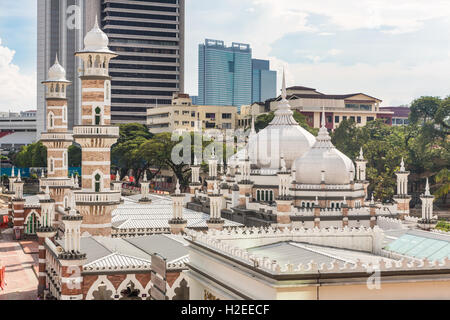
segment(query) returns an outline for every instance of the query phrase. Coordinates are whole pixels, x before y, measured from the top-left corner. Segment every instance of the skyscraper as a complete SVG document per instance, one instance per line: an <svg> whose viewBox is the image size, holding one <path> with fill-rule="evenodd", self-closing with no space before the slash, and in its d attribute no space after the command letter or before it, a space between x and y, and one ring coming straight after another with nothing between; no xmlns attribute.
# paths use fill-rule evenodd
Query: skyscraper
<svg viewBox="0 0 450 320"><path fill-rule="evenodd" d="M252 50L249 44L233 43L231 47L226 47L223 41L206 39L204 44L199 45L199 89L198 105L231 105L236 106L247 105L251 103L252 96L251 92L252 84Z"/></svg>
<svg viewBox="0 0 450 320"><path fill-rule="evenodd" d="M81 82L78 78L78 70L81 66L80 62L74 56L75 52L83 48L83 39L86 32L92 28L96 15L100 15L100 0L38 0L37 7L37 28L38 32L37 61L37 138L40 138L40 134L45 131L47 126L46 119L45 87L40 84L47 78L47 72L54 62L57 54L60 62L67 72L67 80L71 81L72 85L67 88L68 112L68 128L70 129L81 121L81 104L80 100L81 92Z"/></svg>
<svg viewBox="0 0 450 320"><path fill-rule="evenodd" d="M184 16L185 0L143 0L137 1L121 0L102 0L102 29L109 36L111 49L121 55L110 64L110 74L112 78L112 104L111 109L112 123L118 123L135 122L146 123L146 110L150 107L170 105L173 93L184 92Z"/></svg>
<svg viewBox="0 0 450 320"><path fill-rule="evenodd" d="M270 71L270 61L266 60L252 59L252 103L257 102L263 102L269 99L273 98L277 96L276 90L277 80L277 71Z"/></svg>
<svg viewBox="0 0 450 320"><path fill-rule="evenodd" d="M47 71L54 61L57 53L61 64L67 71L67 79L73 83L67 92L68 106L68 128L81 123L81 82L78 75L82 65L79 59L75 59L74 53L82 49L84 36L93 27L96 15L101 26L110 39L110 47L120 54L120 58L111 63L109 72L112 78L112 123L137 122L146 123L146 109L150 107L170 104L172 94L184 90L184 0L155 0L151 1L107 0L38 0L38 21L37 80L39 84L47 78ZM37 128L38 138L46 129L45 87L38 85L37 93Z"/></svg>

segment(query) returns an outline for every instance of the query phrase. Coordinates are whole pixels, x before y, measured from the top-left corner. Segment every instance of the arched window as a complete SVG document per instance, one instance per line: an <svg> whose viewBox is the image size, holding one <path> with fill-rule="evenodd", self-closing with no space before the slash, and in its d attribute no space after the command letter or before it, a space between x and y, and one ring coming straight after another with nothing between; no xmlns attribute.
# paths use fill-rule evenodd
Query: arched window
<svg viewBox="0 0 450 320"><path fill-rule="evenodd" d="M34 212L29 215L27 220L26 223L25 233L30 235L34 235L36 232L36 231L40 226L40 224L38 216L37 216Z"/></svg>
<svg viewBox="0 0 450 320"><path fill-rule="evenodd" d="M51 129L53 129L54 125L54 118L53 113L51 113L49 114L48 123L48 127Z"/></svg>
<svg viewBox="0 0 450 320"><path fill-rule="evenodd" d="M65 91L65 85L61 85L61 92L64 93Z"/></svg>
<svg viewBox="0 0 450 320"><path fill-rule="evenodd" d="M335 207L335 203L331 203L331 209L334 209Z"/></svg>
<svg viewBox="0 0 450 320"><path fill-rule="evenodd" d="M67 196L64 198L64 208L68 208L69 206L69 200Z"/></svg>
<svg viewBox="0 0 450 320"><path fill-rule="evenodd" d="M64 151L63 154L63 165L66 169L68 166L68 160L67 151Z"/></svg>
<svg viewBox="0 0 450 320"><path fill-rule="evenodd" d="M306 205L307 208L310 208L310 204L309 201Z"/></svg>
<svg viewBox="0 0 450 320"><path fill-rule="evenodd" d="M302 202L301 205L302 208L305 208L306 207L305 202Z"/></svg>
<svg viewBox="0 0 450 320"><path fill-rule="evenodd" d="M100 174L96 174L95 179L95 192L100 192L101 186L101 176Z"/></svg>
<svg viewBox="0 0 450 320"><path fill-rule="evenodd" d="M260 190L257 190L257 201L260 201L261 199L261 194Z"/></svg>
<svg viewBox="0 0 450 320"><path fill-rule="evenodd" d="M52 84L50 88L50 92L53 93L54 91L54 85Z"/></svg>
<svg viewBox="0 0 450 320"><path fill-rule="evenodd" d="M110 86L109 81L106 82L105 95L105 99L108 100L109 100L110 90Z"/></svg>
<svg viewBox="0 0 450 320"><path fill-rule="evenodd" d="M107 69L106 68L107 63L106 60L107 60L105 56L103 63L103 68Z"/></svg>
<svg viewBox="0 0 450 320"><path fill-rule="evenodd" d="M52 173L54 172L54 160L55 159L51 158L49 164L49 172Z"/></svg>
<svg viewBox="0 0 450 320"><path fill-rule="evenodd" d="M97 107L95 110L95 125L100 125L101 123L101 111L100 107Z"/></svg>
<svg viewBox="0 0 450 320"><path fill-rule="evenodd" d="M273 190L271 190L270 193L270 197L269 201L272 202L273 202Z"/></svg>
<svg viewBox="0 0 450 320"><path fill-rule="evenodd" d="M92 56L90 55L88 59L88 67L91 68L92 68L93 64Z"/></svg>
<svg viewBox="0 0 450 320"><path fill-rule="evenodd" d="M100 68L101 66L101 62L99 54L98 56L97 54L94 65L95 68Z"/></svg>
<svg viewBox="0 0 450 320"><path fill-rule="evenodd" d="M60 87L58 83L56 86L56 93L59 93L60 91Z"/></svg>
<svg viewBox="0 0 450 320"><path fill-rule="evenodd" d="M265 201L268 201L269 199L269 193L267 189L265 192Z"/></svg>

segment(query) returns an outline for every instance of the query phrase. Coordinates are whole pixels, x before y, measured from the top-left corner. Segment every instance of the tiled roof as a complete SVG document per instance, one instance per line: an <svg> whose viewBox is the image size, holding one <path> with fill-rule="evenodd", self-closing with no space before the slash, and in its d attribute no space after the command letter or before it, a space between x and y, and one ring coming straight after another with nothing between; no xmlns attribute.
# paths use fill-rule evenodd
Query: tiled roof
<svg viewBox="0 0 450 320"><path fill-rule="evenodd" d="M135 269L140 268L150 268L151 264L151 261L140 259L126 255L117 253L114 253L107 256L94 261L84 266L84 269L92 270L99 269L109 268L116 269L121 269L125 268L130 269L130 268Z"/></svg>

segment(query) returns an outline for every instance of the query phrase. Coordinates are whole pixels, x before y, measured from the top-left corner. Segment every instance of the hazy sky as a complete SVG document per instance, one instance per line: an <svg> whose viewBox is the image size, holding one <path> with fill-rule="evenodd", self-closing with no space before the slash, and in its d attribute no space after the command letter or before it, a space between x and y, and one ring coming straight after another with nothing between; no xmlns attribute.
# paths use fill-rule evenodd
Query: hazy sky
<svg viewBox="0 0 450 320"><path fill-rule="evenodd" d="M279 71L279 77L284 66L287 74L287 84L313 87L324 93L341 94L363 92L384 100L383 105L394 105L407 104L421 95L445 96L450 94L450 2L446 0L313 0L186 0L186 92L195 95L197 91L198 44L207 38L224 40L229 46L233 42L251 43L254 58L269 59L273 69ZM36 82L36 0L0 0L0 111L35 108Z"/></svg>

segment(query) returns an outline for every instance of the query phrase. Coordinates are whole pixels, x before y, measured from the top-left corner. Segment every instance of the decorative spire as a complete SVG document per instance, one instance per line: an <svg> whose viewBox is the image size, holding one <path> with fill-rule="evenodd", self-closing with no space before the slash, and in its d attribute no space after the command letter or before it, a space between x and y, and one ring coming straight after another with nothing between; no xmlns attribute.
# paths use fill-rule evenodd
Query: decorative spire
<svg viewBox="0 0 450 320"><path fill-rule="evenodd" d="M45 170L41 170L41 178L45 178L44 171ZM72 177L73 179L73 174Z"/></svg>
<svg viewBox="0 0 450 320"><path fill-rule="evenodd" d="M197 166L198 165L198 161L197 154L194 154L194 166Z"/></svg>
<svg viewBox="0 0 450 320"><path fill-rule="evenodd" d="M45 199L50 199L50 190L48 185L47 184L45 191Z"/></svg>
<svg viewBox="0 0 450 320"><path fill-rule="evenodd" d="M425 194L425 196L431 196L429 184L429 180L427 177L426 181Z"/></svg>
<svg viewBox="0 0 450 320"><path fill-rule="evenodd" d="M374 193L372 193L371 201L370 204L373 205L375 204L374 197Z"/></svg>
<svg viewBox="0 0 450 320"><path fill-rule="evenodd" d="M145 169L144 173L143 182L148 182L147 172Z"/></svg>
<svg viewBox="0 0 450 320"><path fill-rule="evenodd" d="M319 201L318 196L316 196L315 205L315 206L319 206Z"/></svg>
<svg viewBox="0 0 450 320"><path fill-rule="evenodd" d="M361 146L360 151L359 159L361 160L364 160L363 148Z"/></svg>
<svg viewBox="0 0 450 320"><path fill-rule="evenodd" d="M283 67L283 71L282 88L282 100L287 100L287 96L286 83L285 71Z"/></svg>
<svg viewBox="0 0 450 320"><path fill-rule="evenodd" d="M18 171L17 182L21 182L21 173L20 168Z"/></svg>
<svg viewBox="0 0 450 320"><path fill-rule="evenodd" d="M76 209L75 195L73 194L72 193L71 200L71 208L69 212L69 215L73 216L78 214L77 210Z"/></svg>
<svg viewBox="0 0 450 320"><path fill-rule="evenodd" d="M400 170L401 172L405 172L406 171L405 168L404 158L402 156L401 166Z"/></svg>
<svg viewBox="0 0 450 320"><path fill-rule="evenodd" d="M175 194L178 195L182 194L181 193L180 188L180 184L178 179L177 181Z"/></svg>
<svg viewBox="0 0 450 320"><path fill-rule="evenodd" d="M94 29L99 29L98 20L98 15L96 15L95 18Z"/></svg>
<svg viewBox="0 0 450 320"><path fill-rule="evenodd" d="M346 196L344 196L343 203L345 206L347 203L347 201Z"/></svg>
<svg viewBox="0 0 450 320"><path fill-rule="evenodd" d="M59 64L58 53L56 53L55 64Z"/></svg>
<svg viewBox="0 0 450 320"><path fill-rule="evenodd" d="M12 170L11 178L14 178L15 176L15 168L13 165Z"/></svg>
<svg viewBox="0 0 450 320"><path fill-rule="evenodd" d="M284 157L284 156L285 155L281 154L280 164L281 166L281 170L282 172L286 172L287 171L286 164Z"/></svg>
<svg viewBox="0 0 450 320"><path fill-rule="evenodd" d="M120 174L119 169L116 174L116 182L120 182Z"/></svg>

